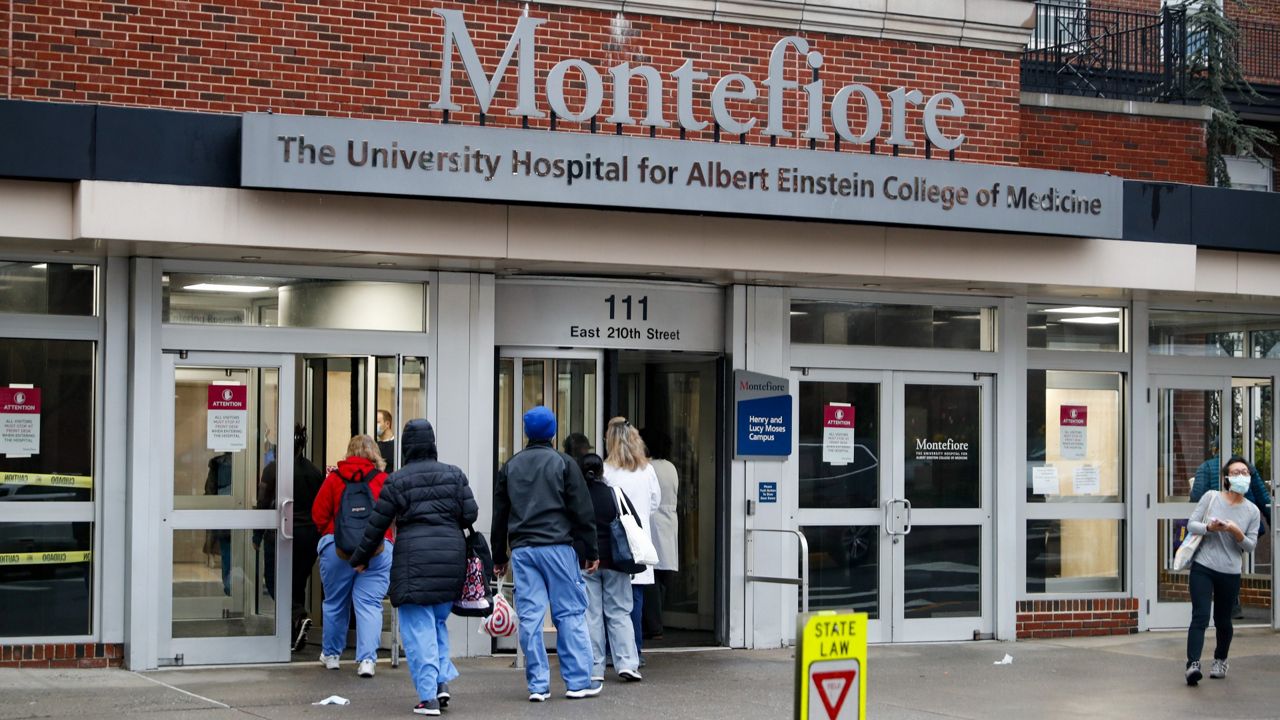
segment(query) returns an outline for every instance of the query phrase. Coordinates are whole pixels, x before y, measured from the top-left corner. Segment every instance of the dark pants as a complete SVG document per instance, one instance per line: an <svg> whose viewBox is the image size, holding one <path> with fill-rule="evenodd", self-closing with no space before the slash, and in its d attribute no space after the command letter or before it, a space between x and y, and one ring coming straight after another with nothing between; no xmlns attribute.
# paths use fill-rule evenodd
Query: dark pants
<svg viewBox="0 0 1280 720"><path fill-rule="evenodd" d="M631 613L631 619L634 632L637 652L641 654L643 642L642 622L645 596L644 589L648 586L632 584L633 600L633 605Z"/></svg>
<svg viewBox="0 0 1280 720"><path fill-rule="evenodd" d="M1187 663L1200 660L1204 642L1204 635L1209 623L1211 606L1216 636L1215 659L1226 660L1233 636L1232 610L1238 598L1241 580L1240 574L1228 574L1215 571L1193 561L1190 573L1189 588L1192 604L1192 616L1187 638Z"/></svg>
<svg viewBox="0 0 1280 720"><path fill-rule="evenodd" d="M292 586L292 619L294 623L309 615L305 609L306 589L307 583L311 576L317 559L317 547L320 536L317 528L313 525L298 524L295 519L293 547Z"/></svg>
<svg viewBox="0 0 1280 720"><path fill-rule="evenodd" d="M653 585L646 586L643 615L643 632L645 637L651 637L663 634L664 627L663 616L664 597L669 588L673 583L676 572L668 570L655 570L655 581Z"/></svg>

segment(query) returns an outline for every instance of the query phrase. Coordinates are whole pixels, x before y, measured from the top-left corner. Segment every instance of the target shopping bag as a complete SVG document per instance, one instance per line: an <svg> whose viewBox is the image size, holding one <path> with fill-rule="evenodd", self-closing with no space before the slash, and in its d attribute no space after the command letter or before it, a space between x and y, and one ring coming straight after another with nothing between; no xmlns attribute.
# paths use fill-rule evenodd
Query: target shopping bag
<svg viewBox="0 0 1280 720"><path fill-rule="evenodd" d="M508 637L515 633L517 621L513 607L507 601L502 593L502 581L499 579L497 589L493 598L493 611L482 624L481 631L493 637Z"/></svg>

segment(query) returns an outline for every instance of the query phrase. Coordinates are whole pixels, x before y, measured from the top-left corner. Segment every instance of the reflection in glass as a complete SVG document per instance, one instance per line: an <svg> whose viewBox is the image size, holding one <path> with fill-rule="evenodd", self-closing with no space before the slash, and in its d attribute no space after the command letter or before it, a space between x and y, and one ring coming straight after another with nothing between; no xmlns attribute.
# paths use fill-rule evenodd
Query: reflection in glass
<svg viewBox="0 0 1280 720"><path fill-rule="evenodd" d="M514 401L515 374L513 358L503 357L498 360L497 399L498 404L497 421L497 457L498 467L503 464L515 453L514 426Z"/></svg>
<svg viewBox="0 0 1280 720"><path fill-rule="evenodd" d="M275 498L258 498L258 482L262 468L275 459L275 445L279 412L279 370L274 368L225 368L179 367L175 369L174 448L173 488L175 509L237 510L274 506ZM232 421L243 423L243 429L231 440L217 439L209 432L210 404L210 388L245 388L246 408L243 418Z"/></svg>
<svg viewBox="0 0 1280 720"><path fill-rule="evenodd" d="M793 300L790 307L791 341L797 343L980 350L989 351L994 349L994 308L977 308L820 301L814 300Z"/></svg>
<svg viewBox="0 0 1280 720"><path fill-rule="evenodd" d="M904 460L906 496L916 508L975 508L980 506L982 445L981 389L975 386L929 385L907 384L904 388L905 403L904 407L905 455Z"/></svg>
<svg viewBox="0 0 1280 720"><path fill-rule="evenodd" d="M21 562L4 562L0 567L0 638L91 634L93 561L92 552L93 526L88 522L0 522L0 554Z"/></svg>
<svg viewBox="0 0 1280 720"><path fill-rule="evenodd" d="M375 412L386 412L391 418L391 440L379 440L379 447L387 463L386 472L392 472L401 464L395 455L400 450L393 439L398 439L400 431L409 420L426 418L427 384L427 359L420 357L402 356L400 416L396 415L395 389L396 385L396 357L384 356L375 359L376 374L375 391L376 395ZM376 433L376 414L369 422L367 433L372 435Z"/></svg>
<svg viewBox="0 0 1280 720"><path fill-rule="evenodd" d="M1026 593L1061 593L1118 592L1123 590L1123 522L1119 520L1027 520L1026 573Z"/></svg>
<svg viewBox="0 0 1280 720"><path fill-rule="evenodd" d="M196 274L192 273L169 273L163 278L162 311L163 322L176 324L229 325L421 332L426 330L426 307L427 285L414 283Z"/></svg>
<svg viewBox="0 0 1280 720"><path fill-rule="evenodd" d="M560 449L570 433L581 433L587 436L593 446L597 446L596 429L598 425L597 414L597 402L596 361L591 359L556 359L555 363L556 373L556 394L554 411L557 419L557 433L554 445Z"/></svg>
<svg viewBox="0 0 1280 720"><path fill-rule="evenodd" d="M539 405L545 405L545 372L547 361L543 360L524 359L522 363L522 386L523 402L520 412L522 416L527 411Z"/></svg>
<svg viewBox="0 0 1280 720"><path fill-rule="evenodd" d="M97 267L92 265L54 263L0 262L0 313L13 313L88 316L95 314Z"/></svg>
<svg viewBox="0 0 1280 720"><path fill-rule="evenodd" d="M879 619L879 579L878 556L879 528L875 526L804 526L800 528L808 543L810 574L810 608L814 610L839 608L868 613L870 619Z"/></svg>
<svg viewBox="0 0 1280 720"><path fill-rule="evenodd" d="M981 615L981 528L977 526L917 526L904 539L904 610L906 619L956 617L976 617Z"/></svg>
<svg viewBox="0 0 1280 720"><path fill-rule="evenodd" d="M875 507L879 504L880 450L880 384L872 383L801 382L799 392L799 504L800 508ZM853 462L839 464L823 462L824 410L826 403L847 403L854 415L854 449Z"/></svg>
<svg viewBox="0 0 1280 720"><path fill-rule="evenodd" d="M1158 443L1157 462L1159 502L1188 502L1196 473L1202 464L1217 457L1222 408L1222 392L1214 390L1192 390L1167 388L1159 390L1158 405Z"/></svg>
<svg viewBox="0 0 1280 720"><path fill-rule="evenodd" d="M1280 357L1280 316L1223 312L1207 312L1153 309L1150 313L1149 350L1150 354L1210 357Z"/></svg>
<svg viewBox="0 0 1280 720"><path fill-rule="evenodd" d="M0 386L27 385L40 391L39 452L28 457L0 455L0 501L57 502L91 501L94 496L95 342L87 341L0 338Z"/></svg>
<svg viewBox="0 0 1280 720"><path fill-rule="evenodd" d="M1066 305L1028 304L1027 346L1031 348L1062 350L1115 351L1122 349L1123 325L1123 312L1122 308Z"/></svg>
<svg viewBox="0 0 1280 720"><path fill-rule="evenodd" d="M1158 556L1157 560L1158 580L1158 602L1190 602L1188 587L1189 571L1185 569L1181 571L1173 571L1172 566L1174 557L1178 548L1187 535L1187 518L1181 519L1161 519L1157 521L1157 531L1156 544ZM1190 516L1192 506L1188 505L1186 516Z"/></svg>
<svg viewBox="0 0 1280 720"><path fill-rule="evenodd" d="M173 530L172 638L269 636L276 633L275 606L265 578L265 544L260 540L255 547L255 531L245 529Z"/></svg>
<svg viewBox="0 0 1280 720"><path fill-rule="evenodd" d="M1117 373L1032 370L1028 372L1027 397L1027 471L1026 496L1028 502L1108 502L1121 500L1122 434L1121 375ZM1074 410L1079 417L1073 421L1070 416ZM1041 480L1038 488L1035 480L1038 475Z"/></svg>

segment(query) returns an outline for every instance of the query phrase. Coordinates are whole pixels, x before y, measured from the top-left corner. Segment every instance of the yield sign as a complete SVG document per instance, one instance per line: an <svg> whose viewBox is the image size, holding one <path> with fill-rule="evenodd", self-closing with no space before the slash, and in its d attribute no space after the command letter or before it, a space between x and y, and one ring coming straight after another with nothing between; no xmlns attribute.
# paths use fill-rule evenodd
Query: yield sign
<svg viewBox="0 0 1280 720"><path fill-rule="evenodd" d="M856 682L857 673L856 669L812 673L812 678L820 699L830 719L834 720L839 716L841 709L850 689Z"/></svg>

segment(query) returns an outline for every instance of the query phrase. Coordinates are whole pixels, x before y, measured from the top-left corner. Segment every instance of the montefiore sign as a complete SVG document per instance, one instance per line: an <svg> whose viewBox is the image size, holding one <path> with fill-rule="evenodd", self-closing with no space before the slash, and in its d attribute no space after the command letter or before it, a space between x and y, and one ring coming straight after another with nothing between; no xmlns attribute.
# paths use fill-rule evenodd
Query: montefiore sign
<svg viewBox="0 0 1280 720"><path fill-rule="evenodd" d="M840 88L829 98L821 78L802 85L785 77L792 51L803 58L806 67L817 73L825 63L823 55L800 36L787 36L777 41L768 55L767 77L761 82L768 106L764 116L735 115L728 101L755 101L762 93L754 79L742 73L729 73L715 79L709 98L711 117L720 128L731 134L747 134L763 121L763 134L773 137L792 137L783 112L785 92L799 88L804 92L807 110L802 138L827 141L831 136L825 129L826 120L844 142L865 145L883 134L887 103L869 86L853 83ZM433 9L444 21L438 97L431 108L452 111L463 109L454 100L453 70L455 54L460 58L471 93L483 113L489 113L496 91L514 59L518 62L516 102L506 113L511 116L541 118L546 116L536 88L536 29L547 20L524 15L517 21L495 70L490 74L482 66L462 11ZM654 67L623 62L609 67L612 113L604 120L608 123L666 128L672 126L664 101L667 79ZM598 116L605 101L605 82L599 69L583 58L569 58L558 61L546 76L542 90L547 105L557 117L584 123ZM894 146L913 146L906 133L908 109L923 105L921 121L927 140L940 150L952 150L964 143L965 134L947 135L939 128L938 119L964 117L965 105L955 93L943 92L926 97L918 90L898 87L887 94L889 134L884 142ZM681 130L698 131L707 128L706 109L694 108L695 87L712 82L709 74L698 70L691 58L668 74L676 89L675 118ZM579 80L585 87L585 99L574 109L565 97L566 84ZM631 112L631 99L639 84L642 79L646 101L645 115L637 120ZM852 127L848 113L854 103L860 104L866 119L860 127Z"/></svg>
<svg viewBox="0 0 1280 720"><path fill-rule="evenodd" d="M735 426L735 459L783 459L791 454L792 412L792 399L789 379L741 370L734 372Z"/></svg>

